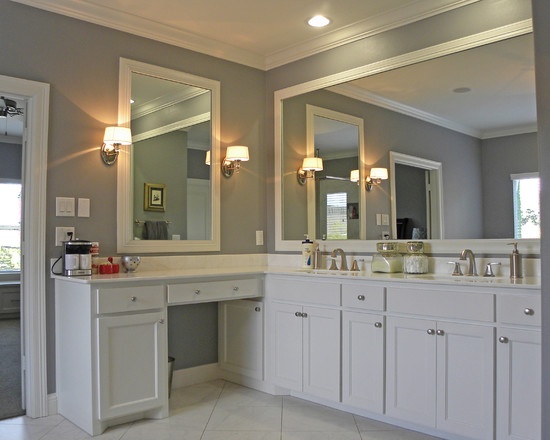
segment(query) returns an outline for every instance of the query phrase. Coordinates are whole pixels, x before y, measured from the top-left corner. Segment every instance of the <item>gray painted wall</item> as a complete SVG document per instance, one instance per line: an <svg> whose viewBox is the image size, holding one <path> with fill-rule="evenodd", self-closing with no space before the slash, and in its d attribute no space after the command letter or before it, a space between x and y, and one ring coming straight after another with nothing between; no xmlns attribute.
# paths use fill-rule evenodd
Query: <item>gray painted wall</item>
<svg viewBox="0 0 550 440"><path fill-rule="evenodd" d="M532 0L535 44L535 61L537 96L538 139L538 153L539 169L541 180L541 215L542 219L541 230L542 237L541 241L542 287L542 416L542 439L550 438L550 418L543 416L550 413L550 271L546 270L550 257L550 227L550 200L550 47L548 43L550 39L550 3L546 0Z"/></svg>
<svg viewBox="0 0 550 440"><path fill-rule="evenodd" d="M120 56L221 81L221 150L235 143L250 146L250 158L239 175L221 182L221 253L246 253L265 252L265 246L255 246L255 230L265 230L266 203L265 198L265 144L264 140L265 74L260 71L190 51L69 18L5 0L0 0L0 38L3 42L0 46L1 74L49 83L51 87L47 193L47 256L59 256L62 249L54 247L54 227L75 225L78 236L100 241L100 254L107 256L116 253L116 167L107 167L100 161L99 152L105 126L117 124L118 100L118 69ZM54 303L53 282L47 277L47 328L48 392L55 392ZM91 218L55 218L55 196L91 198ZM216 329L205 322L201 329L215 337ZM189 311L187 322L192 321L193 311ZM208 353L212 347L204 347Z"/></svg>
<svg viewBox="0 0 550 440"><path fill-rule="evenodd" d="M511 174L534 172L538 171L537 133L524 134L482 140L482 159L483 216L484 222L483 229L485 238L491 238L514 237L512 182L510 178Z"/></svg>

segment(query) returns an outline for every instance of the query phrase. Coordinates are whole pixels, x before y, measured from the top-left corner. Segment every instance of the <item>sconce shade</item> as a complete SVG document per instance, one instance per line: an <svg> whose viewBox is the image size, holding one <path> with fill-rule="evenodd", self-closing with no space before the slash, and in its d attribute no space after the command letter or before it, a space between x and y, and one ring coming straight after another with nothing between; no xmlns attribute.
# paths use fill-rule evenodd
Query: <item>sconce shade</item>
<svg viewBox="0 0 550 440"><path fill-rule="evenodd" d="M106 127L103 142L106 144L131 145L132 141L132 137L130 128L113 126L114 127Z"/></svg>
<svg viewBox="0 0 550 440"><path fill-rule="evenodd" d="M226 156L225 161L249 161L249 151L247 146L229 146L226 152Z"/></svg>
<svg viewBox="0 0 550 440"><path fill-rule="evenodd" d="M302 165L302 169L306 171L322 171L323 169L323 163L322 158L318 157L312 157L310 158L304 158L303 161Z"/></svg>
<svg viewBox="0 0 550 440"><path fill-rule="evenodd" d="M359 171L358 169L356 170L351 170L350 175L350 181L353 182L358 182L359 180Z"/></svg>
<svg viewBox="0 0 550 440"><path fill-rule="evenodd" d="M377 179L383 180L387 180L388 178L388 172L387 168L372 168L370 171L370 178L374 180Z"/></svg>
<svg viewBox="0 0 550 440"><path fill-rule="evenodd" d="M205 164L207 165L211 165L211 153L209 149L207 152L206 150Z"/></svg>

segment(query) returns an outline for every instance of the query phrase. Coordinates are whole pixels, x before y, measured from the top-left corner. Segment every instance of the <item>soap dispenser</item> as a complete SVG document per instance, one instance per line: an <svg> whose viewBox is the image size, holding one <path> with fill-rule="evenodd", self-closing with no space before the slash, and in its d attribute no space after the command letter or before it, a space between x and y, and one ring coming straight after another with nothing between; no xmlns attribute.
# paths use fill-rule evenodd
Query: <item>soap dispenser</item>
<svg viewBox="0 0 550 440"><path fill-rule="evenodd" d="M310 269L314 268L313 264L314 254L314 244L312 240L311 241L306 233L305 235L305 239L302 243L302 267L305 268Z"/></svg>
<svg viewBox="0 0 550 440"><path fill-rule="evenodd" d="M513 250L510 256L510 278L515 279L522 278L522 264L521 257L518 251L517 246L518 242L508 243L513 246Z"/></svg>

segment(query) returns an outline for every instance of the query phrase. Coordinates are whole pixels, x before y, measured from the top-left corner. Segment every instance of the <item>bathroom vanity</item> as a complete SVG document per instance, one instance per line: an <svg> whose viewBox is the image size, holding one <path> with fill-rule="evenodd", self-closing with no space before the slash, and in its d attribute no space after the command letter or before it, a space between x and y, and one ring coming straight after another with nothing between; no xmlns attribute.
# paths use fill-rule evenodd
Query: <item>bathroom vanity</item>
<svg viewBox="0 0 550 440"><path fill-rule="evenodd" d="M145 417L160 418L168 416L166 307L199 302L219 302L219 376L273 394L289 394L340 409L450 439L540 439L540 283L526 278L514 285L508 278L465 278L395 274L309 273L293 269L258 267L244 269L148 272L90 277L84 279L56 277L56 310L57 392L59 413L94 436L109 426Z"/></svg>

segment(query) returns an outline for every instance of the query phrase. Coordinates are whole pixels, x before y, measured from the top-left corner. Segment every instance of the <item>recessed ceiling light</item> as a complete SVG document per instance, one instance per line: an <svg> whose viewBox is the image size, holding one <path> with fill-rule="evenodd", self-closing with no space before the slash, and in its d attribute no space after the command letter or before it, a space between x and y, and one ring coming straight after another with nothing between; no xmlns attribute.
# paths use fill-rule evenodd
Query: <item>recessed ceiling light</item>
<svg viewBox="0 0 550 440"><path fill-rule="evenodd" d="M308 24L313 27L322 27L326 26L330 23L329 19L321 15L317 15L308 20Z"/></svg>
<svg viewBox="0 0 550 440"><path fill-rule="evenodd" d="M467 87L460 87L453 89L453 92L456 93L467 93L471 91L471 88Z"/></svg>

